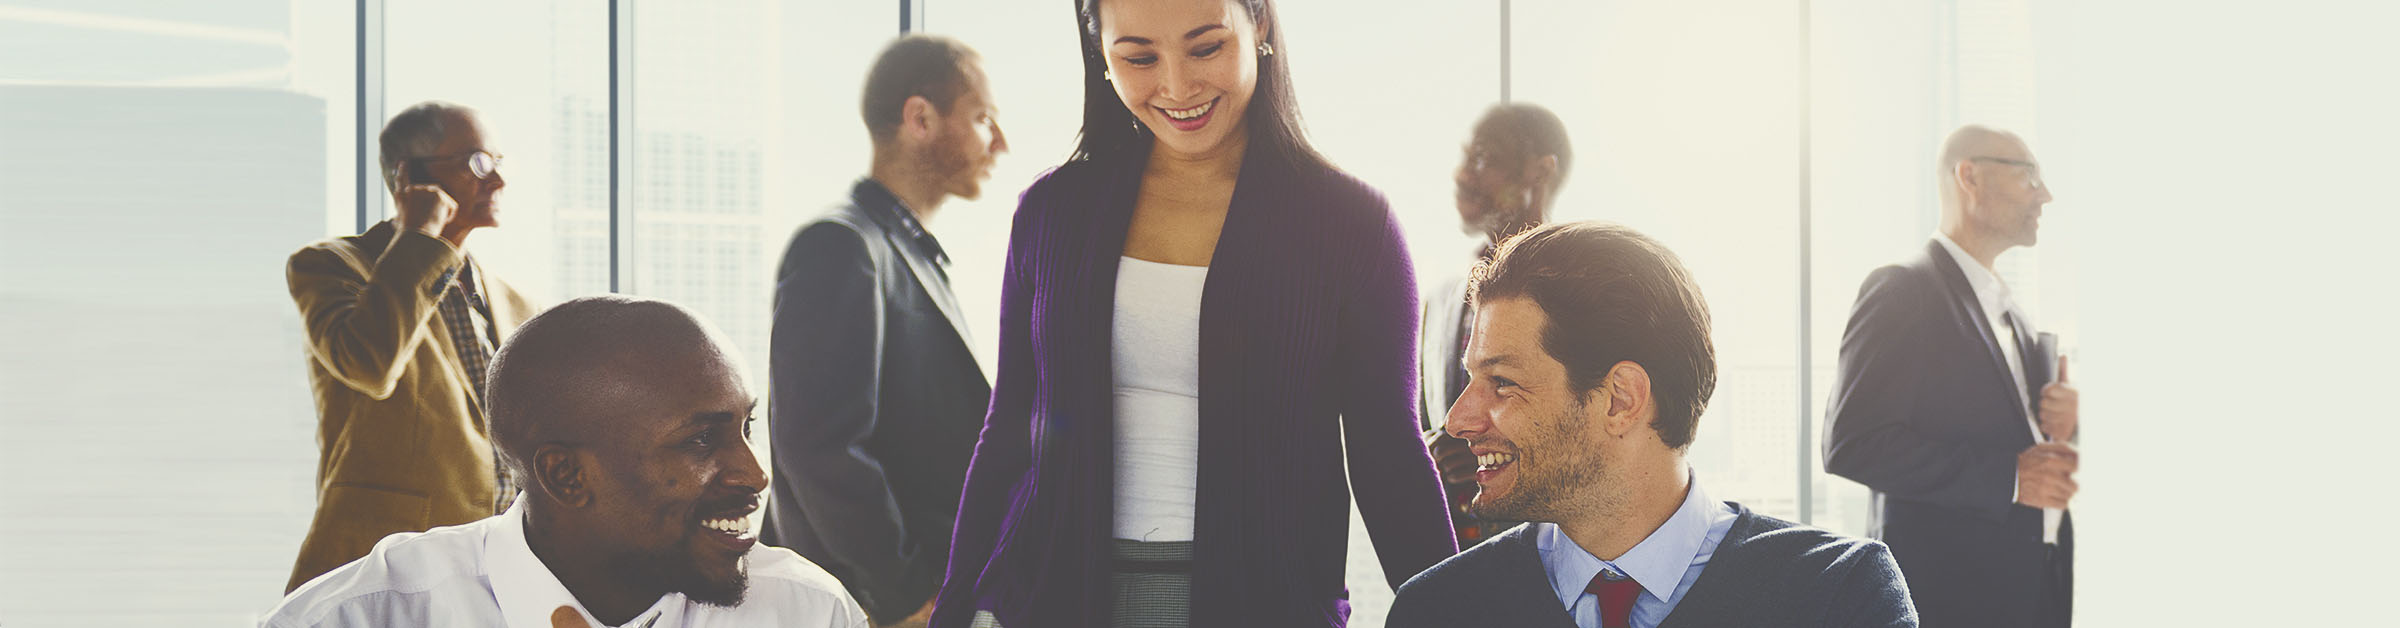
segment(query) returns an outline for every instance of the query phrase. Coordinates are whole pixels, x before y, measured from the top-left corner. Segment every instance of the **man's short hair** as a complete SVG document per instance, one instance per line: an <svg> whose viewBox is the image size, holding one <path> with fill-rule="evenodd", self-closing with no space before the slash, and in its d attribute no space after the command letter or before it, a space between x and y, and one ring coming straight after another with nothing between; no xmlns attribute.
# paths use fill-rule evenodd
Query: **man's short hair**
<svg viewBox="0 0 2400 628"><path fill-rule="evenodd" d="M871 137L878 143L889 141L901 126L904 106L910 97L923 96L941 113L947 114L958 98L969 89L968 63L979 59L976 52L952 38L925 34L909 34L894 39L877 58L867 78L862 97L862 116Z"/></svg>
<svg viewBox="0 0 2400 628"><path fill-rule="evenodd" d="M585 445L596 431L614 428L609 421L615 400L631 393L618 384L623 364L652 361L675 349L723 349L704 323L688 310L668 302L613 294L578 298L556 305L525 322L502 344L490 363L486 395L492 438L503 461L524 477L531 477L532 451L545 443Z"/></svg>
<svg viewBox="0 0 2400 628"><path fill-rule="evenodd" d="M388 192L396 192L401 165L410 160L431 157L443 141L448 124L454 116L473 114L473 110L457 104L440 101L427 101L410 106L391 118L379 135L380 161L381 171Z"/></svg>
<svg viewBox="0 0 2400 628"><path fill-rule="evenodd" d="M1689 445L1715 385L1716 369L1708 309L1694 280L1671 251L1630 227L1598 221L1581 221L1542 225L1507 239L1477 270L1469 289L1470 298L1478 304L1501 298L1528 297L1542 309L1547 318L1541 344L1548 355L1564 364L1570 386L1580 393L1595 389L1617 362L1631 361L1648 371L1658 413L1651 424L1668 447L1680 449Z"/></svg>
<svg viewBox="0 0 2400 628"><path fill-rule="evenodd" d="M1571 169L1572 151L1564 123L1551 111L1538 105L1522 102L1507 102L1494 105L1483 114L1474 128L1474 136L1480 138L1508 137L1516 149L1515 154L1506 156L1522 167L1543 156L1555 156L1557 160L1557 174L1550 182L1551 192L1561 187Z"/></svg>

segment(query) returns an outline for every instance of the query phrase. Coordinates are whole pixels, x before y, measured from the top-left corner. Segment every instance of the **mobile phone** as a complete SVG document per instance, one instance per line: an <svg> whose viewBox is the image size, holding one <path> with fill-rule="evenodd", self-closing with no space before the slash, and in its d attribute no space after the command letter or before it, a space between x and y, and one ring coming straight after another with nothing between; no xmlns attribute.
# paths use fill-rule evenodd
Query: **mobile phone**
<svg viewBox="0 0 2400 628"><path fill-rule="evenodd" d="M429 184L437 182L430 172L429 166L423 160L410 160L405 162L402 169L403 183L408 184L424 183Z"/></svg>

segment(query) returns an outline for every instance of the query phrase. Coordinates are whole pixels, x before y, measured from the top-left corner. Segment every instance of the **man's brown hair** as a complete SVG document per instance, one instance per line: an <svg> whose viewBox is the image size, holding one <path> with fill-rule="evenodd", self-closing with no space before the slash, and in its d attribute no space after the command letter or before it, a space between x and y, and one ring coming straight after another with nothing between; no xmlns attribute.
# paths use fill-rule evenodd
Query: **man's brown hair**
<svg viewBox="0 0 2400 628"><path fill-rule="evenodd" d="M947 114L958 98L969 90L968 64L980 59L976 52L954 39L937 35L909 34L893 40L880 54L869 72L862 96L862 117L874 141L880 144L894 137L902 123L904 105L910 97L923 96L941 113Z"/></svg>
<svg viewBox="0 0 2400 628"><path fill-rule="evenodd" d="M1709 315L1696 282L1671 251L1630 227L1598 221L1581 221L1538 226L1509 238L1476 271L1468 293L1475 304L1510 297L1529 297L1548 317L1541 338L1545 352L1565 366L1569 383L1578 393L1594 390L1618 362L1631 361L1649 373L1657 412L1651 424L1668 447L1682 449L1692 442L1697 422L1714 390L1716 373Z"/></svg>

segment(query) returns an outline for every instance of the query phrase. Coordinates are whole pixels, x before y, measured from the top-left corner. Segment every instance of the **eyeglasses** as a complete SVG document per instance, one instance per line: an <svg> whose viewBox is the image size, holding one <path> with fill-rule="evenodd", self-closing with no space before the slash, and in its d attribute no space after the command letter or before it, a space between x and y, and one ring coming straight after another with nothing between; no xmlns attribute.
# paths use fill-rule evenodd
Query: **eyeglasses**
<svg viewBox="0 0 2400 628"><path fill-rule="evenodd" d="M2039 165L2031 162L1997 157L1975 156L1968 159L1972 161L1995 163L2020 167L2024 169L2027 177L2027 185L2033 189L2043 189L2045 185L2041 177Z"/></svg>
<svg viewBox="0 0 2400 628"><path fill-rule="evenodd" d="M420 161L432 162L464 158L469 172L477 179L488 180L494 176L503 158L501 155L481 150L477 150L465 154L445 157L436 157L420 158Z"/></svg>

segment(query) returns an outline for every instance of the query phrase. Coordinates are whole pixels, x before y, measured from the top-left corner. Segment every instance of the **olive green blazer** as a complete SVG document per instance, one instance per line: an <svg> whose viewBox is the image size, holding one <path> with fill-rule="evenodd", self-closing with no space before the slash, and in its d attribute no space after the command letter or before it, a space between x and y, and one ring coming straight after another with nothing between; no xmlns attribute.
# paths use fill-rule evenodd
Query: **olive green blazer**
<svg viewBox="0 0 2400 628"><path fill-rule="evenodd" d="M437 307L454 275L472 261L447 241L384 222L359 235L333 238L306 246L288 259L287 281L305 328L312 386L318 411L317 507L286 591L364 555L386 535L470 522L495 514L496 474L487 421ZM478 267L473 275L489 305L497 336L504 339L536 311L524 297Z"/></svg>

